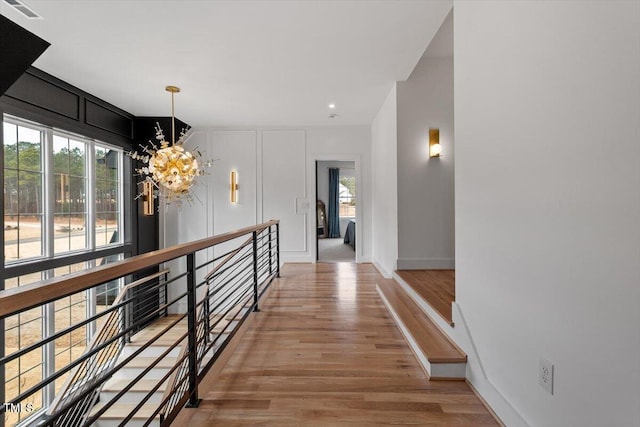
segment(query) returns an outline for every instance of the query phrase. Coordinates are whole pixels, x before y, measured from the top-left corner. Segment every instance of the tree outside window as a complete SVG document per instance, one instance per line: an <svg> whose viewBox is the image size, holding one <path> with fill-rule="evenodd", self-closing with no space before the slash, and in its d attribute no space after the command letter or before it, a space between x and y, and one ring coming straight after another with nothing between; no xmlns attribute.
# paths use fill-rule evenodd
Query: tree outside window
<svg viewBox="0 0 640 427"><path fill-rule="evenodd" d="M356 185L355 176L353 176L353 170L340 168L339 189L339 217L356 217Z"/></svg>

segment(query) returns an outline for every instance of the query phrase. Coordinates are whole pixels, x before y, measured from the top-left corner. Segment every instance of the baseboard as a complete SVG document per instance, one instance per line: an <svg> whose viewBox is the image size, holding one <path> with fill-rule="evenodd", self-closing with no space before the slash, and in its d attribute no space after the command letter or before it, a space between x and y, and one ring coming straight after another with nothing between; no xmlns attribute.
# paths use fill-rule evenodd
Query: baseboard
<svg viewBox="0 0 640 427"><path fill-rule="evenodd" d="M281 265L285 263L311 263L315 262L312 256L306 252L302 253L286 253L280 252L280 261Z"/></svg>
<svg viewBox="0 0 640 427"><path fill-rule="evenodd" d="M404 259L397 259L397 270L448 270L455 269L455 258L443 258L421 259L404 258Z"/></svg>
<svg viewBox="0 0 640 427"><path fill-rule="evenodd" d="M531 426L509 400L495 385L487 375L467 324L462 311L460 305L454 302L453 305L453 317L456 324L455 334L447 334L464 349L468 356L467 373L467 381L473 386L474 390L491 409L500 422L509 427L529 427Z"/></svg>
<svg viewBox="0 0 640 427"><path fill-rule="evenodd" d="M392 274L385 269L379 261L373 260L372 263L375 268L383 277L388 279L392 278Z"/></svg>
<svg viewBox="0 0 640 427"><path fill-rule="evenodd" d="M476 348L474 341L459 304L454 302L452 306L452 312L455 328L450 325L409 286L398 274L394 273L393 277L403 289L450 339L467 354L467 367L466 380L472 385L476 392L490 407L500 421L510 427L531 427L522 416L499 389L494 385L485 372L480 356Z"/></svg>

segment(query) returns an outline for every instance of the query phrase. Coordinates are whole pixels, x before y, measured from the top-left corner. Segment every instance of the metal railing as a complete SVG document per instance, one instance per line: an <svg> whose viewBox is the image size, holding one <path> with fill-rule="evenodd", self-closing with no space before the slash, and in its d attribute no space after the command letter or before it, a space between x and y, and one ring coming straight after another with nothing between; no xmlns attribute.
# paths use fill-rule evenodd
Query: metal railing
<svg viewBox="0 0 640 427"><path fill-rule="evenodd" d="M279 221L275 220L259 225L145 254L108 265L15 289L0 292L0 319L25 311L130 275L143 269L158 267L161 272L129 284L105 310L80 321L25 348L0 358L0 369L29 352L42 348L64 335L95 322L101 325L82 355L64 366L50 370L43 380L14 396L7 396L8 404L17 405L65 380L54 401L49 407L27 420L31 424L54 426L88 426L103 418L116 419L120 425L127 425L133 418L144 425L169 425L184 406L198 406L198 386L244 321L253 311L259 311L259 300L273 278L279 276ZM129 403L124 416L118 418L112 413L131 393L135 393L134 403ZM124 386L107 394L103 390L108 382L119 377L126 378ZM151 300L153 309L145 309L143 316L132 312L142 302ZM5 405L0 407L0 415L7 410Z"/></svg>
<svg viewBox="0 0 640 427"><path fill-rule="evenodd" d="M112 339L132 326L131 307L124 302L132 300L132 290L137 287L146 284L163 277L165 282L169 270L164 270L160 272L135 281L127 285L121 290L112 303L112 306L100 328L95 334L90 344L83 354L88 355L67 377L61 389L56 393L56 397L45 413L50 417L60 409L73 400L84 391L91 390L91 392L71 406L63 413L59 414L56 424L67 427L80 426L85 415L89 411L99 398L100 387L95 387L95 384L101 384L100 379L109 375L127 341L128 335L124 335L121 339ZM166 304L166 294L161 294L161 301Z"/></svg>

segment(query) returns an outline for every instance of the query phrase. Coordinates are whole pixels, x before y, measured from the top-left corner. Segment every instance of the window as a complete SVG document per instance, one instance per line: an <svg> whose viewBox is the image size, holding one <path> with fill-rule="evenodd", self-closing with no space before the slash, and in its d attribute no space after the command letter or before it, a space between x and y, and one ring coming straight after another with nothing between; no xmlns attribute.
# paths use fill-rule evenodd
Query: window
<svg viewBox="0 0 640 427"><path fill-rule="evenodd" d="M122 243L122 190L123 185L122 170L123 154L122 150L97 141L5 116L4 125L4 198L5 264L37 258L48 258L68 253L86 251L108 245Z"/></svg>
<svg viewBox="0 0 640 427"><path fill-rule="evenodd" d="M348 169L340 168L339 175L339 217L355 218L356 214L356 190L355 169Z"/></svg>
<svg viewBox="0 0 640 427"><path fill-rule="evenodd" d="M43 164L42 160L44 132L40 129L24 125L20 126L13 123L4 123L4 217L5 261L11 261L42 256L44 252L43 232L44 228L43 217L44 213L43 192Z"/></svg>
<svg viewBox="0 0 640 427"><path fill-rule="evenodd" d="M87 220L87 205L86 201L87 191L86 143L58 135L54 133L53 138L53 182L55 193L54 226L54 254L75 250L86 249L89 245L86 226Z"/></svg>
<svg viewBox="0 0 640 427"><path fill-rule="evenodd" d="M4 234L5 266L27 262L33 263L33 273L4 280L4 290L77 271L121 259L122 253L80 262L69 261L70 265L53 269L38 268L39 262L52 258L80 254L104 247L123 243L123 151L108 144L4 115L3 125L4 171ZM95 290L84 291L56 301L43 308L36 308L4 319L5 340L4 353L10 354L86 318L93 313L103 310L113 300L123 280L115 280ZM87 344L95 325L88 325L47 344L45 348L32 351L5 366L5 399L11 399L41 381L43 376L68 364L82 353ZM64 381L62 376L44 393L40 392L28 399L35 409L47 407ZM4 418L11 425L32 414L12 413Z"/></svg>
<svg viewBox="0 0 640 427"><path fill-rule="evenodd" d="M96 246L102 246L121 241L118 231L120 229L121 213L121 199L120 188L122 188L122 184L119 171L122 169L120 165L121 157L121 153L100 145L96 145L95 149L96 197L96 216L95 220L96 236Z"/></svg>

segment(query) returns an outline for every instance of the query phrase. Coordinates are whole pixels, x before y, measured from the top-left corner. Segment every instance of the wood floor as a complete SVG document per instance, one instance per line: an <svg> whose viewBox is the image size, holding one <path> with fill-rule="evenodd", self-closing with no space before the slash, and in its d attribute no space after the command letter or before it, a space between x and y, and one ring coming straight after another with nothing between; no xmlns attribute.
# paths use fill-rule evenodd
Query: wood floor
<svg viewBox="0 0 640 427"><path fill-rule="evenodd" d="M230 426L259 425L290 426L368 426L391 425L464 426L495 426L499 425L465 382L429 381L383 305L375 289L376 282L384 281L370 264L288 264L282 270L282 278L273 283L274 288L267 299L261 302L261 309L219 375L207 377L199 390L202 401L199 408L183 410L172 425L207 426L217 425Z"/></svg>
<svg viewBox="0 0 640 427"><path fill-rule="evenodd" d="M446 320L453 326L452 313L452 304L455 300L455 270L397 270L398 275L408 284L421 296Z"/></svg>

